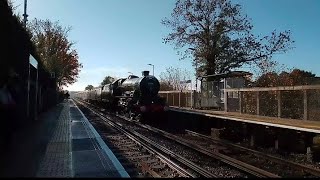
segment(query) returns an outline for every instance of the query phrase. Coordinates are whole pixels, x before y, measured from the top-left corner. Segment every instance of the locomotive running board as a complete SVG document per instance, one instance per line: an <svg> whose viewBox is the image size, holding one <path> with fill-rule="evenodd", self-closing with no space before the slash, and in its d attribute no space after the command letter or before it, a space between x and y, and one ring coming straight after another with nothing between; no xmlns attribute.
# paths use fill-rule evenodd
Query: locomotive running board
<svg viewBox="0 0 320 180"><path fill-rule="evenodd" d="M117 98L132 98L134 96L114 96Z"/></svg>

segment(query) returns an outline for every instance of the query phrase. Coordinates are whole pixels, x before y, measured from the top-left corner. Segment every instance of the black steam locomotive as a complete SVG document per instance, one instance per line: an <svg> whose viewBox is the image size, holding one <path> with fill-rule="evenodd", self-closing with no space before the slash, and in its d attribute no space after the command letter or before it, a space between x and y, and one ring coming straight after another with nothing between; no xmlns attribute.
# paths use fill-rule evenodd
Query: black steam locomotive
<svg viewBox="0 0 320 180"><path fill-rule="evenodd" d="M113 111L124 115L132 119L141 120L141 116L144 119L150 118L156 114L160 114L168 109L166 105L165 100L158 95L160 88L160 84L156 77L149 75L149 71L142 71L142 77L131 75L127 78L122 78L117 80L110 84L100 87L95 88L89 91L84 91L76 94L75 97L97 104Z"/></svg>

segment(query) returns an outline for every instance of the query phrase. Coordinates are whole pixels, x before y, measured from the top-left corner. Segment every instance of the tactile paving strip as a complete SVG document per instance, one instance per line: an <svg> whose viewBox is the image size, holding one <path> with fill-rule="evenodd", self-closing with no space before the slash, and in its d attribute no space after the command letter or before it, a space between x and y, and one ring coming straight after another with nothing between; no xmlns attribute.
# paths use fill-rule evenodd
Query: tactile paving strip
<svg viewBox="0 0 320 180"><path fill-rule="evenodd" d="M60 115L52 137L48 145L47 146L45 155L40 165L39 169L37 173L37 177L73 177L72 168L72 161L70 136L71 130L69 112L69 104L65 103Z"/></svg>

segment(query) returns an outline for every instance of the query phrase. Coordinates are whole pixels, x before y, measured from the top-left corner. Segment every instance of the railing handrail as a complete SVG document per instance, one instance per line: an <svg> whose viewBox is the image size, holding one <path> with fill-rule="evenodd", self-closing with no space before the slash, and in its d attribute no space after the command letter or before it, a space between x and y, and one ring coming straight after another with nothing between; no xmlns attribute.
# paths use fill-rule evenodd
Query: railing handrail
<svg viewBox="0 0 320 180"><path fill-rule="evenodd" d="M269 87L261 87L243 88L235 88L225 89L225 92L230 92L247 91L256 91L279 91L296 90L308 90L312 89L317 90L315 89L320 89L320 85L302 85L300 86L287 86Z"/></svg>
<svg viewBox="0 0 320 180"><path fill-rule="evenodd" d="M184 90L180 91L174 90L176 91L159 91L160 95L162 93L190 93L194 90Z"/></svg>

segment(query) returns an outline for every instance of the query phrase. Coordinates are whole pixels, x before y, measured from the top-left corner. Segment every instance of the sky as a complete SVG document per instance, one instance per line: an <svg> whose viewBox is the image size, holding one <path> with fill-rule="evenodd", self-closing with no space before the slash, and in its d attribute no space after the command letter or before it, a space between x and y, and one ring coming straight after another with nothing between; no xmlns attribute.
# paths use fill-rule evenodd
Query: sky
<svg viewBox="0 0 320 180"><path fill-rule="evenodd" d="M142 70L149 70L152 75L152 68L149 64L154 64L154 75L159 78L160 73L165 71L170 66L188 70L193 77L195 71L191 63L191 59L179 60L180 56L179 57L171 44L164 44L162 38L166 36L171 30L161 24L161 20L166 17L169 17L175 4L175 0L28 0L27 7L27 12L29 21L35 18L42 19L48 19L52 21L59 21L61 25L73 27L69 35L70 40L76 42L74 46L79 55L79 60L83 67L80 72L78 81L64 89L72 91L78 91L83 90L88 85L98 86L107 75L115 77L126 77L131 73L140 76ZM320 47L318 43L320 42L320 0L235 0L234 2L241 4L243 13L248 15L254 27L253 30L256 35L268 35L274 30L280 31L291 30L295 48L284 54L275 55L273 60L275 60L289 68L298 68L309 71L320 77ZM17 6L16 12L23 14L23 6L24 0L13 0L15 6ZM242 69L249 71L251 70L245 67Z"/></svg>

